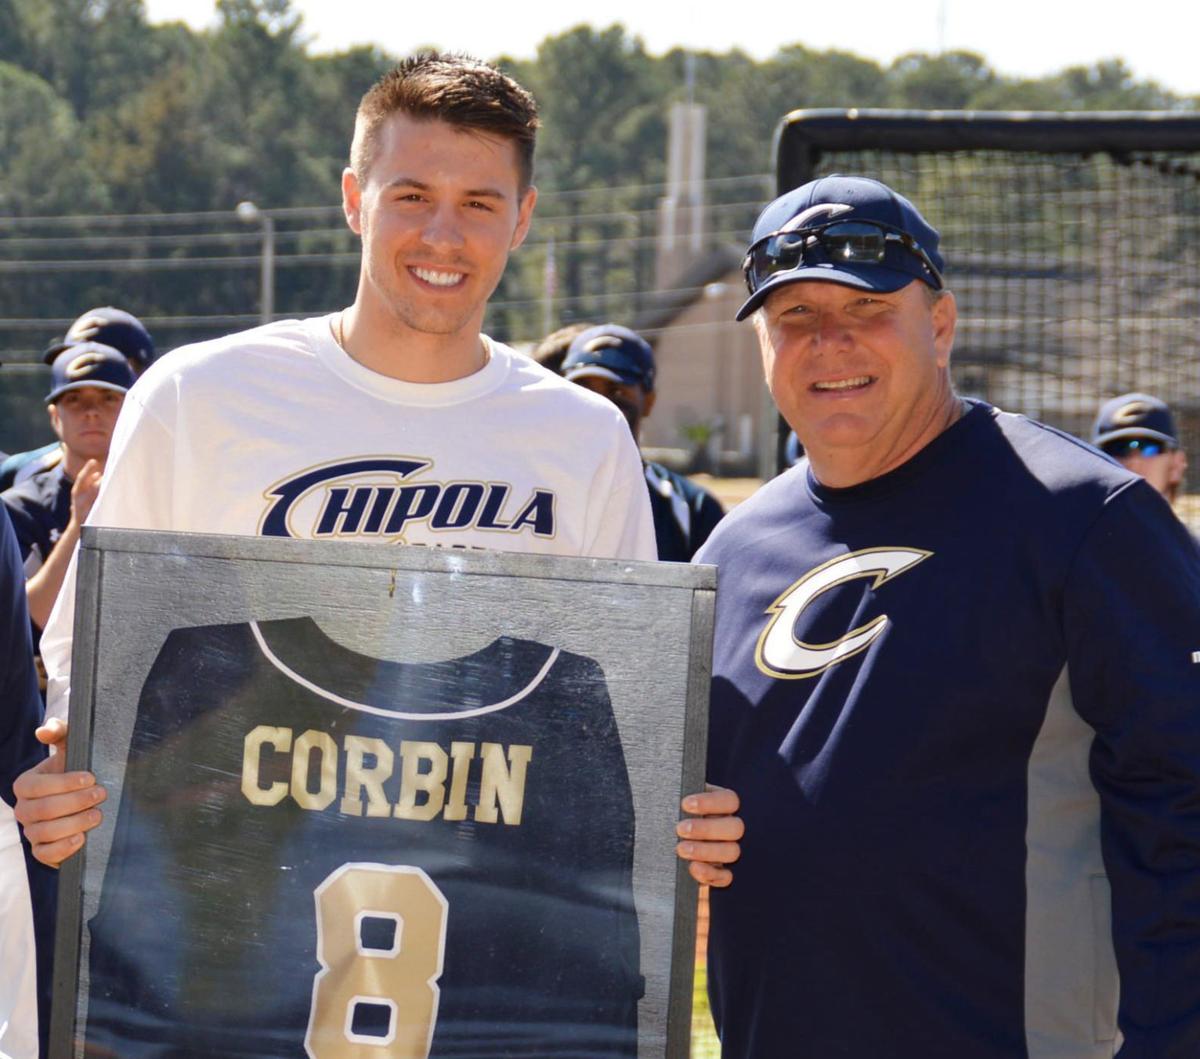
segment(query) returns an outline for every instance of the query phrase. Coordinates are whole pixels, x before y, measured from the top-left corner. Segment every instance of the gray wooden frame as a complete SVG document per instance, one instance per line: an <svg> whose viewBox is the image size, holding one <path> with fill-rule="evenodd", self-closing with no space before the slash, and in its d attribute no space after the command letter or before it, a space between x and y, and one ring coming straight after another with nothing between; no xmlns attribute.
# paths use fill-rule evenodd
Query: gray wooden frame
<svg viewBox="0 0 1200 1059"><path fill-rule="evenodd" d="M75 1033L86 1014L86 922L95 908L117 818L122 770L144 678L168 633L174 628L305 615L339 630L336 640L379 657L453 657L478 640L503 635L532 637L592 656L605 672L626 756L637 820L633 879L648 992L639 1005L639 1059L685 1059L689 1049L697 889L672 849L680 796L703 788L716 573L712 567L359 544L84 528L79 556L68 768L94 770L111 791L104 823L61 871L50 1051L57 1058L83 1054ZM410 606L421 606L423 622L387 625Z"/></svg>

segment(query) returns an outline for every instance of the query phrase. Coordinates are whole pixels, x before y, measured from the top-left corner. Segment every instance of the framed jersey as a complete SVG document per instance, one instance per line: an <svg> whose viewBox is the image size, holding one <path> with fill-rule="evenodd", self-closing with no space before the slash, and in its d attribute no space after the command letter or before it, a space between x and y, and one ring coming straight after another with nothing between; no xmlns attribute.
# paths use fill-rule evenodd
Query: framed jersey
<svg viewBox="0 0 1200 1059"><path fill-rule="evenodd" d="M696 888L673 852L679 798L703 784L715 572L713 568L437 549L88 528L80 552L68 767L92 769L108 792L104 821L62 871L50 1054L57 1056L439 1059L443 1057L683 1057L688 1054Z"/></svg>

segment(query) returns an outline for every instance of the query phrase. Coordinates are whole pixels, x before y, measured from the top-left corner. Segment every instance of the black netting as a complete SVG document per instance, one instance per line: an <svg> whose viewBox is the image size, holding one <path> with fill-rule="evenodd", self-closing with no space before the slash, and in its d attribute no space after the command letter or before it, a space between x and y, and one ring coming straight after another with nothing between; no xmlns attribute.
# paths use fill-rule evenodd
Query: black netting
<svg viewBox="0 0 1200 1059"><path fill-rule="evenodd" d="M961 318L953 368L959 390L1086 437L1099 402L1124 391L1143 390L1168 401L1175 413L1185 444L1200 442L1200 153L1059 154L1030 151L966 150L913 154L871 149L822 151L814 175L838 172L875 176L910 198L941 232L948 284L957 294Z"/></svg>

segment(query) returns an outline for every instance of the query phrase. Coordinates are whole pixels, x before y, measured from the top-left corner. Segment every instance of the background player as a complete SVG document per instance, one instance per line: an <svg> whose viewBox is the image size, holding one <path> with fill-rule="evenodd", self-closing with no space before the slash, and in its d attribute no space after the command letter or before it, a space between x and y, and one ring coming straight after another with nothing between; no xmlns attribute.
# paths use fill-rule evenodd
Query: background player
<svg viewBox="0 0 1200 1059"><path fill-rule="evenodd" d="M560 370L564 377L608 399L623 413L635 441L640 443L641 421L651 413L656 399L655 380L656 368L652 347L637 333L625 327L609 323L585 329L573 337ZM643 457L643 466L653 514L658 558L663 561L689 562L725 513L716 498L684 476Z"/></svg>
<svg viewBox="0 0 1200 1059"><path fill-rule="evenodd" d="M73 323L64 336L51 342L43 354L43 362L51 366L60 353L70 346L86 342L96 342L116 349L126 357L135 378L139 376L155 358L156 352L153 340L142 322L126 311L112 307L98 307L83 314ZM40 472L52 468L61 458L61 448L56 442L40 448L7 456L0 464L0 492Z"/></svg>
<svg viewBox="0 0 1200 1059"><path fill-rule="evenodd" d="M30 617L40 630L45 624L61 587L83 523L91 509L97 495L117 418L134 376L125 357L115 349L92 341L66 347L53 362L51 389L45 400L51 425L59 440L59 458L49 468L36 473L0 495L12 518L26 574Z"/></svg>
<svg viewBox="0 0 1200 1059"><path fill-rule="evenodd" d="M543 338L531 352L531 356L535 361L556 374L561 374L562 364L573 340L581 333L597 325L589 322L580 322L563 326Z"/></svg>
<svg viewBox="0 0 1200 1059"><path fill-rule="evenodd" d="M1166 403L1150 395L1135 392L1122 395L1105 402L1098 410L1090 442L1130 470L1142 477L1171 503L1175 502L1187 468L1187 458L1179 443L1172 415Z"/></svg>

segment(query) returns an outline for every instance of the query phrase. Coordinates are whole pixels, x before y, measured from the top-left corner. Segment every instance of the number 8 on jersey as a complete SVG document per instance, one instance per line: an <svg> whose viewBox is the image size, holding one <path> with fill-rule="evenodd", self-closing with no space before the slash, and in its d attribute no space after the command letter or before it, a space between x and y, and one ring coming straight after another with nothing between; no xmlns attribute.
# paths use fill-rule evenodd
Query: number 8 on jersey
<svg viewBox="0 0 1200 1059"><path fill-rule="evenodd" d="M313 1059L377 1059L382 1053L402 1059L428 1059L440 996L437 981L442 972L448 905L444 896L424 871L416 867L348 862L334 871L314 891L317 922L317 957L322 969L314 979L311 1017L305 1040L306 1053ZM388 1030L383 1036L355 1031L355 1017L361 1005L388 1009ZM369 919L391 921L395 928L389 948L371 948L363 942L363 922Z"/></svg>

